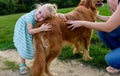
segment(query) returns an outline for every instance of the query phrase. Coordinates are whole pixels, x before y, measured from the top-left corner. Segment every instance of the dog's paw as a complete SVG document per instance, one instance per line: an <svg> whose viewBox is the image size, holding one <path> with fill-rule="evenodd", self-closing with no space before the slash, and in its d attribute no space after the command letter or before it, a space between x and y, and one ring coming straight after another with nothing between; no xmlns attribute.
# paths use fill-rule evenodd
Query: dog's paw
<svg viewBox="0 0 120 76"><path fill-rule="evenodd" d="M93 58L89 56L89 57L82 58L86 61L89 61L93 59Z"/></svg>

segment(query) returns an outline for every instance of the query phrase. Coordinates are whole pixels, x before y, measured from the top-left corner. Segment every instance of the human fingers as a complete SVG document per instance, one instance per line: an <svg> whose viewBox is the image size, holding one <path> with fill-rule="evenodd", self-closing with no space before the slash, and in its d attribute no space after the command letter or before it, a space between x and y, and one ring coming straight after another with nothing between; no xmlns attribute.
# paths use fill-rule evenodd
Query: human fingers
<svg viewBox="0 0 120 76"><path fill-rule="evenodd" d="M51 23L46 23L47 26L51 25L49 24Z"/></svg>
<svg viewBox="0 0 120 76"><path fill-rule="evenodd" d="M69 24L73 24L73 21L69 20L66 20L66 23Z"/></svg>
<svg viewBox="0 0 120 76"><path fill-rule="evenodd" d="M45 23L41 25L40 28L44 31L50 31L51 29L51 25L49 23Z"/></svg>
<svg viewBox="0 0 120 76"><path fill-rule="evenodd" d="M40 26L51 26L50 23L44 23Z"/></svg>
<svg viewBox="0 0 120 76"><path fill-rule="evenodd" d="M71 28L75 26L72 25L70 25L66 28Z"/></svg>
<svg viewBox="0 0 120 76"><path fill-rule="evenodd" d="M51 28L53 26L49 23L48 23L45 25L49 28Z"/></svg>
<svg viewBox="0 0 120 76"><path fill-rule="evenodd" d="M71 29L71 31L75 29L77 27L73 25L71 25L66 28Z"/></svg>
<svg viewBox="0 0 120 76"><path fill-rule="evenodd" d="M75 29L76 27L75 26L71 28L71 31Z"/></svg>
<svg viewBox="0 0 120 76"><path fill-rule="evenodd" d="M49 23L48 23L44 26L46 26L46 31L48 31L52 30L52 25Z"/></svg>

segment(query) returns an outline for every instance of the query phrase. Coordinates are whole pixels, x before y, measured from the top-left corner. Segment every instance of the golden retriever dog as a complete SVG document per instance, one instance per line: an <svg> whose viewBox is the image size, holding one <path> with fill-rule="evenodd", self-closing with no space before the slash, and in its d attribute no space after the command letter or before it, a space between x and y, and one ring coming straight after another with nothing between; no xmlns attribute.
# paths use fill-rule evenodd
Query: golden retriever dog
<svg viewBox="0 0 120 76"><path fill-rule="evenodd" d="M36 54L35 52L35 57L32 68L32 76L52 76L54 75L50 72L49 67L51 63L54 59L60 55L62 47L62 44L63 40L67 41L73 44L74 45L74 49L73 51L77 53L80 53L81 49L83 52L83 57L85 61L92 59L89 54L89 47L91 39L92 31L93 30L83 27L77 28L72 31L66 27L70 26L68 25L67 25L64 19L58 16L54 16L56 17L46 19L46 20L42 22L38 22L35 27L36 28L41 26L41 24L46 23L50 23L52 26L52 31L46 32L41 32L37 34L34 35L34 40L35 48ZM66 19L69 20L82 20L94 22L96 20L96 16L95 18L97 12L96 7L101 5L102 3L102 1L100 0L81 0L78 6L72 11L66 14L65 15Z"/></svg>

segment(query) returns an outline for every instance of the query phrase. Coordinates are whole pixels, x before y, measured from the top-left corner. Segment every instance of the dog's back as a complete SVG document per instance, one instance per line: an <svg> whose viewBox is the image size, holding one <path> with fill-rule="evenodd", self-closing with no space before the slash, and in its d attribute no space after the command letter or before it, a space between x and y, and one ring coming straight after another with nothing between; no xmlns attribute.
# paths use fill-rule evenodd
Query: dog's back
<svg viewBox="0 0 120 76"><path fill-rule="evenodd" d="M72 11L72 12L65 14L66 19L69 20L74 20L89 21L94 22L95 20L95 15L92 11L92 10L89 9L84 6L79 6ZM78 39L82 39L79 37L85 37L89 35L91 35L92 32L91 29L83 27L81 27L77 28L72 31L69 29L66 28L70 25L64 24L66 25L62 25L60 26L62 31L63 32L65 33L62 33L66 35L63 35L63 39L67 40L65 39L70 38L72 38L72 40L75 36L75 38L78 37L80 38ZM67 30L64 30L65 29Z"/></svg>
<svg viewBox="0 0 120 76"><path fill-rule="evenodd" d="M81 2L80 3L73 11L72 11L66 14L65 15L66 19L69 20L74 20L89 21L94 22L96 18L95 16L96 14L96 7L92 7L92 10L91 8L90 10L91 6L87 7L86 5ZM86 40L86 38L90 38L92 33L92 30L88 28L82 27L77 28L72 31L69 29L66 28L70 25L68 25L63 22L64 23L60 26L63 34L61 35L63 35L63 39L69 41L76 40L74 38L78 39L79 41L81 39L82 41L85 37ZM89 1L91 0L87 0Z"/></svg>

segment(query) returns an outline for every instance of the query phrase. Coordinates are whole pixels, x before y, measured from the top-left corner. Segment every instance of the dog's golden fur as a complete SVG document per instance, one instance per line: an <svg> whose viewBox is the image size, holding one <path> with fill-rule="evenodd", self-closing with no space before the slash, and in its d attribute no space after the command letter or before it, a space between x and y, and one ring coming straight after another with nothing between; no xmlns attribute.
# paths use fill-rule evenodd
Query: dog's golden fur
<svg viewBox="0 0 120 76"><path fill-rule="evenodd" d="M52 31L46 32L41 32L37 34L34 35L35 51L36 51L35 56L35 58L32 69L32 76L54 76L50 73L49 68L49 67L51 63L61 52L62 44L62 40L65 40L70 42L75 46L74 51L75 52L79 53L81 49L80 48L82 45L83 57L85 60L89 60L92 59L89 54L89 48L92 32L92 30L84 27L76 28L76 29L72 31L69 29L66 28L70 25L67 25L63 19L57 16L56 17L50 18L42 22L37 23L35 27L36 28L41 26L41 24L46 23L50 23L52 26ZM98 0L81 0L80 4L75 8L72 12L65 14L66 19L69 20L82 20L94 22L95 21L96 9L96 3ZM99 0L100 1L102 0Z"/></svg>
<svg viewBox="0 0 120 76"><path fill-rule="evenodd" d="M46 21L49 22L51 25L52 23L52 31L46 32L42 32L38 34L34 35L35 51L36 51L35 55L35 59L33 65L32 71L33 75L31 76L46 76L45 73L45 72L49 75L47 76L52 76L50 72L49 71L49 66L53 60L55 58L61 53L62 43L62 33L60 27L60 26L62 23L61 24L55 21L58 20L56 21L60 21L62 20L56 17L54 19L50 19ZM44 23L42 23L42 22L38 24L40 25ZM37 24L36 26L38 26Z"/></svg>

